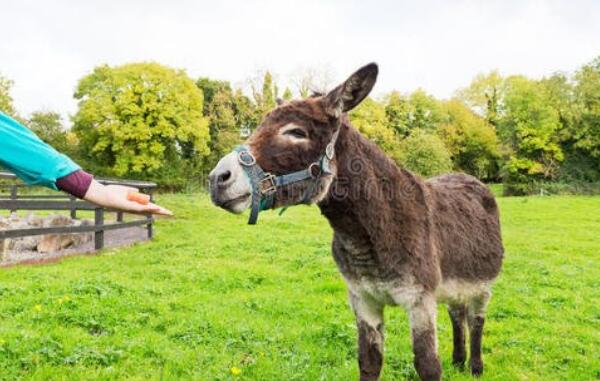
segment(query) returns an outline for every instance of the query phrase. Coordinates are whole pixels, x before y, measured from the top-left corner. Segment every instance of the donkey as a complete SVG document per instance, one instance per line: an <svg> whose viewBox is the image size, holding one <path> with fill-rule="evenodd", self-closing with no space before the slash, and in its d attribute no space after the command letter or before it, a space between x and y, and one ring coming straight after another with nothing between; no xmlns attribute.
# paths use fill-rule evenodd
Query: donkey
<svg viewBox="0 0 600 381"><path fill-rule="evenodd" d="M441 380L441 367L437 351L436 320L437 302L447 303L453 329L453 363L462 369L466 360L466 325L470 336L470 369L473 375L483 374L483 364L481 352L485 310L491 295L490 289L501 268L503 257L498 208L492 193L479 180L464 174L449 174L425 180L398 166L375 145L352 127L345 113L357 106L370 92L376 81L379 68L373 62L358 70L339 86L326 94L282 104L270 112L244 145L222 158L209 176L212 203L235 214L251 208L250 223L255 223L260 210L315 202L334 230L332 247L333 257L347 285L350 304L356 316L358 335L360 380L378 380L383 362L383 311L386 304L405 307L409 317L415 368L421 380Z"/></svg>

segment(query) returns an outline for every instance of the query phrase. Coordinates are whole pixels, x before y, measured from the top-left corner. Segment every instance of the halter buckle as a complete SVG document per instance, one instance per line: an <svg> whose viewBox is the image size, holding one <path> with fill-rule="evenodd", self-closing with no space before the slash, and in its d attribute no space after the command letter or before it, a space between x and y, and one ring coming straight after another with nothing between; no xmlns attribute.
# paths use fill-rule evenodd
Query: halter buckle
<svg viewBox="0 0 600 381"><path fill-rule="evenodd" d="M238 153L238 161L241 165L245 166L250 167L256 164L256 160L254 156L248 151L247 150L243 150Z"/></svg>
<svg viewBox="0 0 600 381"><path fill-rule="evenodd" d="M259 181L259 185L261 193L265 195L270 195L275 193L276 191L277 186L276 181L276 176L270 173L266 173L264 177L260 180Z"/></svg>

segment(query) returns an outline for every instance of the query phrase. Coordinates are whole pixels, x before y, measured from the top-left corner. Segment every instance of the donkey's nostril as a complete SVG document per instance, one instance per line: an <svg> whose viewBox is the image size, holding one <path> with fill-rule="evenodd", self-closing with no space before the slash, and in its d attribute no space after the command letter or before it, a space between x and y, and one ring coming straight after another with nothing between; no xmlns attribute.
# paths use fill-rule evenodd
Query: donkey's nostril
<svg viewBox="0 0 600 381"><path fill-rule="evenodd" d="M231 171L227 170L222 172L217 175L217 183L218 185L222 185L226 183L231 177Z"/></svg>

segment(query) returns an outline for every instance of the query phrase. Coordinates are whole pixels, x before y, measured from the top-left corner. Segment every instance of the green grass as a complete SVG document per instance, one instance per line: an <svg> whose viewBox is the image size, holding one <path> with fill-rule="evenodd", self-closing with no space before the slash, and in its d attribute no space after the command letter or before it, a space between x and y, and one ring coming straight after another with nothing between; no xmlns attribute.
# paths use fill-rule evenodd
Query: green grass
<svg viewBox="0 0 600 381"><path fill-rule="evenodd" d="M57 264L0 269L0 380L61 380L357 380L354 318L347 305L345 287L330 255L331 230L316 207L294 207L280 217L275 213L263 213L258 226L246 226L246 216L234 216L212 207L203 195L164 195L159 200L177 212L177 219L158 222L155 241L120 250L106 251L98 256L69 258ZM533 197L529 198L500 198L506 253L505 267L494 289L485 330L484 349L486 368L483 380L600 380L600 197ZM386 309L386 355L383 380L414 379L407 318L401 308ZM444 308L440 307L438 327L441 357L446 380L470 380L469 375L451 369L451 328ZM242 372L236 376L231 373L233 366Z"/></svg>

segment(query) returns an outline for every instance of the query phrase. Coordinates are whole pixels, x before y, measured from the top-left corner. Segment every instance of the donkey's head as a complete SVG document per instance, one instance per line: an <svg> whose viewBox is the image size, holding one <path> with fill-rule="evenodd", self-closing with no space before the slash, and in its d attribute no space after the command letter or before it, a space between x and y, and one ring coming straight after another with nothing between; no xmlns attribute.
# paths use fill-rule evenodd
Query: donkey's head
<svg viewBox="0 0 600 381"><path fill-rule="evenodd" d="M376 64L372 63L361 68L340 85L325 95L301 100L294 100L280 105L267 114L261 124L248 139L246 143L222 158L209 175L211 195L214 204L234 213L240 213L249 207L259 210L296 204L317 202L325 196L336 173L336 166L334 149L343 114L357 106L370 92L376 80L378 69Z"/></svg>

